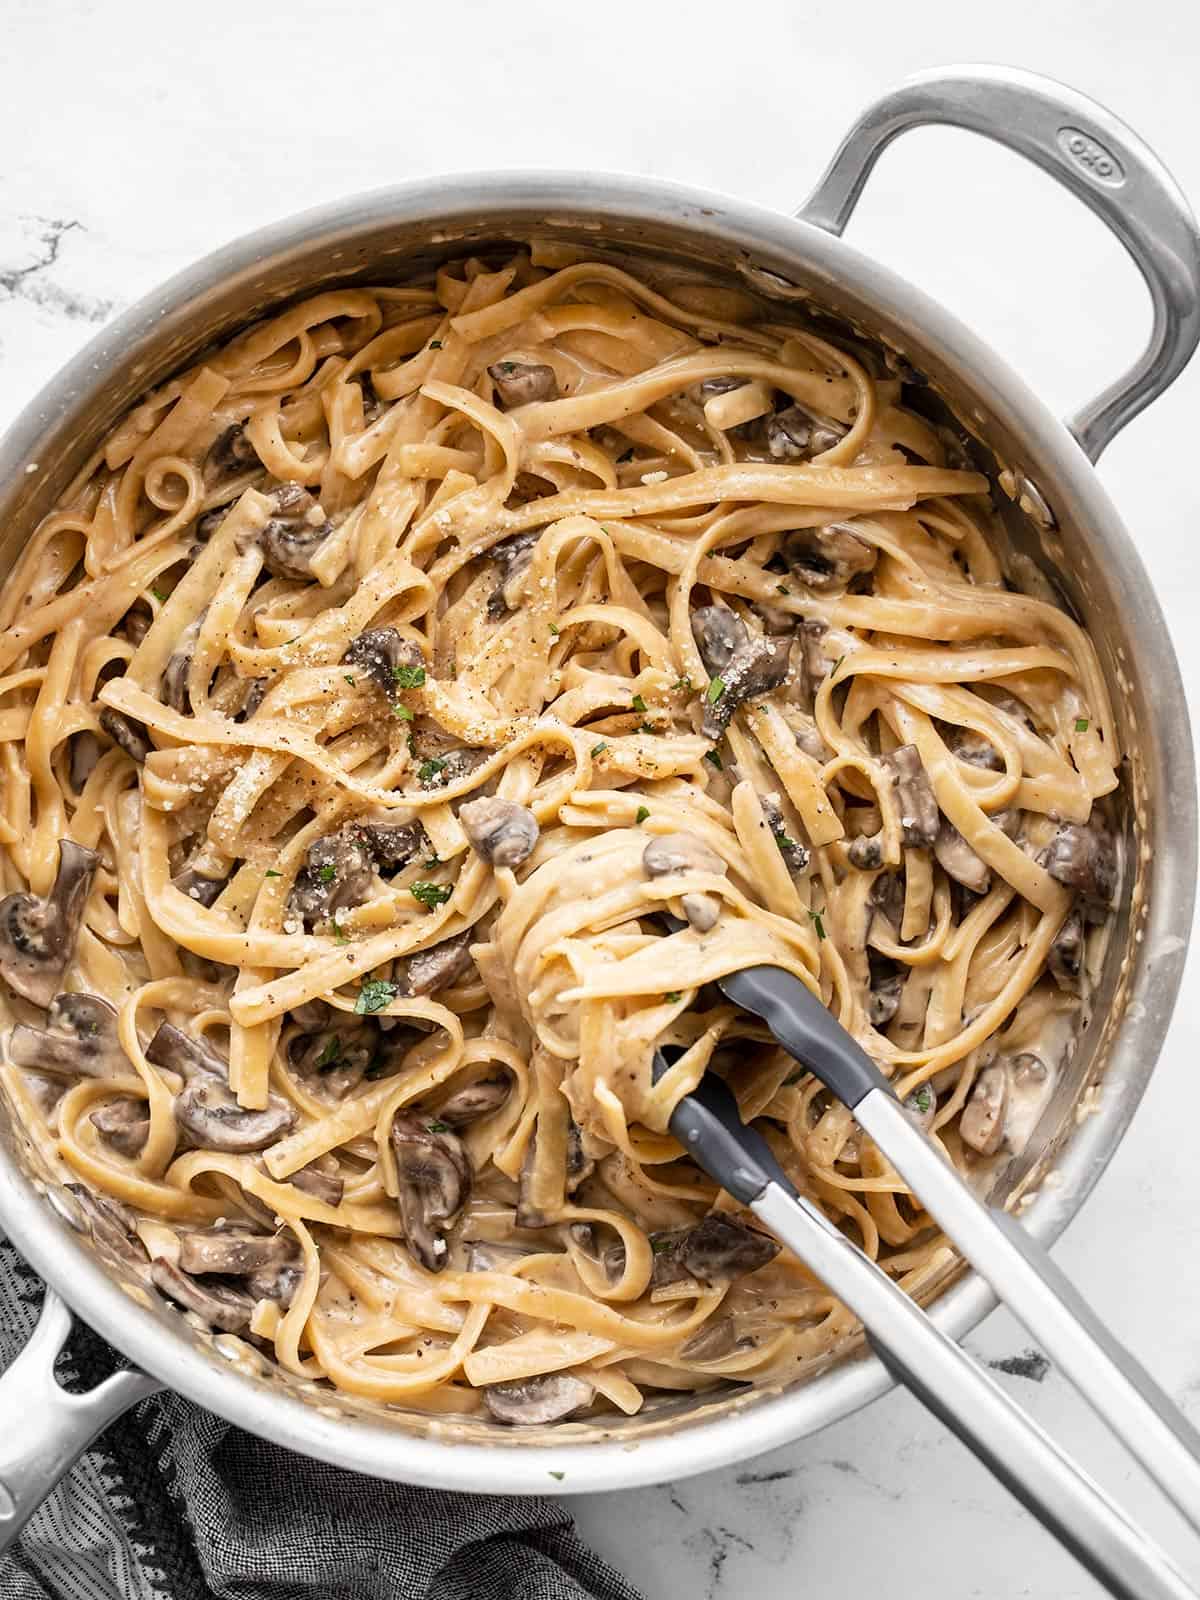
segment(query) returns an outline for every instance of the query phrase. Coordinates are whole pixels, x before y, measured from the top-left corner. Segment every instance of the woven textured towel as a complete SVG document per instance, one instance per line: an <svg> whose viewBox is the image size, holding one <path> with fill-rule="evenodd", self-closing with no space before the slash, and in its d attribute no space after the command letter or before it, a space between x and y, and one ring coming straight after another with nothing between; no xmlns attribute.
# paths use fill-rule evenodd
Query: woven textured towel
<svg viewBox="0 0 1200 1600"><path fill-rule="evenodd" d="M468 1496L389 1484L334 1468L269 1445L170 1394L146 1402L113 1424L28 1523L15 1555L0 1559L1 1600L426 1600L639 1600L632 1588L581 1543L562 1506L546 1500ZM42 1297L41 1284L7 1241L0 1238L0 1369L10 1364L33 1328ZM59 1376L70 1387L89 1388L117 1365L113 1352L89 1330L78 1326Z"/></svg>

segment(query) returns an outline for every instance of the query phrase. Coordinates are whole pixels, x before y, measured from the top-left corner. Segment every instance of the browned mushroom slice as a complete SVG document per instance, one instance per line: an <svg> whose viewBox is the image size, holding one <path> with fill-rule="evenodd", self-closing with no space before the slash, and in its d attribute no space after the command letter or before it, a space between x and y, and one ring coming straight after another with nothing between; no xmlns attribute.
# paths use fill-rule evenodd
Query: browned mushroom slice
<svg viewBox="0 0 1200 1600"><path fill-rule="evenodd" d="M523 863L532 853L539 839L539 827L533 812L515 802L497 797L487 797L463 804L457 816L473 848L482 860L493 866L513 868Z"/></svg>
<svg viewBox="0 0 1200 1600"><path fill-rule="evenodd" d="M499 542L486 552L488 558L497 563L500 570L500 582L489 598L487 609L488 620L497 621L520 606L523 597L525 578L532 564L536 547L543 531L539 529L517 534Z"/></svg>
<svg viewBox="0 0 1200 1600"><path fill-rule="evenodd" d="M403 993L408 996L426 995L452 985L475 967L468 949L473 935L467 932L418 953L408 959L403 982Z"/></svg>
<svg viewBox="0 0 1200 1600"><path fill-rule="evenodd" d="M1047 966L1058 988L1069 993L1078 993L1081 987L1084 951L1084 926L1082 914L1078 908L1073 908L1064 922L1052 944L1047 959Z"/></svg>
<svg viewBox="0 0 1200 1600"><path fill-rule="evenodd" d="M149 605L145 600L139 598L131 604L118 628L135 647L141 643L153 623L153 614Z"/></svg>
<svg viewBox="0 0 1200 1600"><path fill-rule="evenodd" d="M550 1373L510 1382L487 1385L482 1390L485 1406L496 1420L509 1425L521 1426L548 1424L566 1419L591 1404L594 1394L594 1388L583 1380L568 1373Z"/></svg>
<svg viewBox="0 0 1200 1600"><path fill-rule="evenodd" d="M205 456L204 471L206 475L227 476L261 464L256 450L246 433L244 424L235 424L228 427L216 438Z"/></svg>
<svg viewBox="0 0 1200 1600"><path fill-rule="evenodd" d="M298 1033L289 1040L287 1052L289 1061L298 1074L309 1081L313 1089L322 1095L341 1100L360 1084L371 1064L377 1048L377 1036L364 1028L353 1030L326 1028L310 1033Z"/></svg>
<svg viewBox="0 0 1200 1600"><path fill-rule="evenodd" d="M202 612L181 631L164 668L161 679L162 696L166 703L181 714L188 714L192 710L188 688L188 678L194 653L206 612Z"/></svg>
<svg viewBox="0 0 1200 1600"><path fill-rule="evenodd" d="M688 1231L678 1248L678 1258L688 1274L708 1283L727 1282L755 1271L774 1259L781 1247L777 1241L723 1214L712 1213Z"/></svg>
<svg viewBox="0 0 1200 1600"><path fill-rule="evenodd" d="M223 1059L206 1043L193 1037L165 1021L159 1027L147 1046L145 1053L149 1062L173 1071L188 1080L198 1076L209 1076L224 1081L227 1075L227 1066Z"/></svg>
<svg viewBox="0 0 1200 1600"><path fill-rule="evenodd" d="M547 364L504 360L488 366L487 372L496 387L498 398L506 410L533 402L558 398L558 387L554 368Z"/></svg>
<svg viewBox="0 0 1200 1600"><path fill-rule="evenodd" d="M1102 915L1111 908L1117 885L1118 865L1115 839L1100 821L1094 820L1086 824L1064 823L1039 858L1039 863L1058 881L1080 893L1084 911L1093 916Z"/></svg>
<svg viewBox="0 0 1200 1600"><path fill-rule="evenodd" d="M198 848L171 881L174 887L197 903L207 908L214 904L230 880L234 863L223 853L210 844L207 840L203 840Z"/></svg>
<svg viewBox="0 0 1200 1600"><path fill-rule="evenodd" d="M790 873L794 875L803 871L807 866L810 858L808 848L789 835L778 792L759 796L760 808Z"/></svg>
<svg viewBox="0 0 1200 1600"><path fill-rule="evenodd" d="M949 876L973 893L982 895L987 892L991 881L990 869L949 820L943 816L934 845L935 858Z"/></svg>
<svg viewBox="0 0 1200 1600"><path fill-rule="evenodd" d="M566 1173L566 1188L568 1193L572 1193L595 1172L596 1162L588 1156L584 1144L582 1129L572 1117L568 1126Z"/></svg>
<svg viewBox="0 0 1200 1600"><path fill-rule="evenodd" d="M876 1028L882 1027L892 1020L900 1004L909 969L869 951L870 988L867 1005L868 1020Z"/></svg>
<svg viewBox="0 0 1200 1600"><path fill-rule="evenodd" d="M150 1274L153 1284L166 1296L184 1309L192 1311L211 1329L232 1333L249 1332L255 1302L251 1295L241 1289L220 1281L203 1283L194 1280L165 1258L159 1257L152 1262Z"/></svg>
<svg viewBox="0 0 1200 1600"><path fill-rule="evenodd" d="M137 1156L141 1151L149 1134L150 1122L145 1102L131 1097L117 1097L91 1113L89 1120L103 1139L119 1153L131 1157Z"/></svg>
<svg viewBox="0 0 1200 1600"><path fill-rule="evenodd" d="M663 835L655 835L646 845L642 854L642 867L647 876L653 879L678 875L687 872L700 872L708 874L722 874L726 870L724 860L697 835L681 831Z"/></svg>
<svg viewBox="0 0 1200 1600"><path fill-rule="evenodd" d="M210 1274L245 1277L261 1270L299 1262L300 1250L294 1235L288 1232L270 1234L256 1233L244 1228L217 1228L180 1233L179 1269L190 1276Z"/></svg>
<svg viewBox="0 0 1200 1600"><path fill-rule="evenodd" d="M239 538L239 548L246 549L255 544L262 549L266 570L277 577L302 581L311 577L311 560L332 530L332 525L315 499L301 486L286 482L273 492L275 513L262 529Z"/></svg>
<svg viewBox="0 0 1200 1600"><path fill-rule="evenodd" d="M176 1124L191 1138L197 1148L235 1154L247 1154L267 1148L289 1132L295 1121L295 1114L291 1107L274 1095L270 1096L268 1106L260 1110L243 1109L227 1085L212 1078L198 1076L190 1081L176 1098L174 1108Z"/></svg>
<svg viewBox="0 0 1200 1600"><path fill-rule="evenodd" d="M679 1354L682 1359L703 1364L719 1360L733 1353L743 1342L738 1336L736 1320L732 1317L722 1316L710 1320L680 1348Z"/></svg>
<svg viewBox="0 0 1200 1600"><path fill-rule="evenodd" d="M68 762L68 773L72 789L78 794L84 788L102 753L101 745L96 735L89 730L84 730L71 736L69 741Z"/></svg>
<svg viewBox="0 0 1200 1600"><path fill-rule="evenodd" d="M528 1247L496 1241L483 1240L469 1242L467 1248L467 1271L475 1272L510 1271L514 1262L522 1259L533 1253Z"/></svg>
<svg viewBox="0 0 1200 1600"><path fill-rule="evenodd" d="M375 875L375 860L360 827L352 823L312 843L306 854L305 865L297 875L289 899L289 907L309 924L330 917L334 911L361 903L368 893Z"/></svg>
<svg viewBox="0 0 1200 1600"><path fill-rule="evenodd" d="M715 742L722 737L737 709L745 702L765 695L782 684L788 673L790 641L757 635L735 652L721 673L711 679L706 693L701 731L705 737Z"/></svg>
<svg viewBox="0 0 1200 1600"><path fill-rule="evenodd" d="M686 919L692 928L701 933L709 932L719 920L722 902L716 897L705 893L696 892L682 895L680 899L680 907Z"/></svg>
<svg viewBox="0 0 1200 1600"><path fill-rule="evenodd" d="M798 659L797 688L802 700L809 708L813 707L817 693L829 673L832 664L823 647L823 641L828 629L824 622L814 619L804 619L797 625Z"/></svg>
<svg viewBox="0 0 1200 1600"><path fill-rule="evenodd" d="M418 644L413 640L405 638L395 627L386 626L367 630L352 640L342 659L344 664L361 670L389 695L394 694L405 671L414 674L424 666L424 658Z"/></svg>
<svg viewBox="0 0 1200 1600"><path fill-rule="evenodd" d="M1004 769L1004 762L998 751L987 739L970 729L955 727L947 736L947 742L956 758L968 764L985 770L1000 771Z"/></svg>
<svg viewBox="0 0 1200 1600"><path fill-rule="evenodd" d="M916 745L902 745L890 755L882 758L882 763L890 772L895 782L903 843L910 846L929 846L933 844L939 831L939 812L936 801Z"/></svg>
<svg viewBox="0 0 1200 1600"><path fill-rule="evenodd" d="M823 764L829 761L833 755L833 751L826 743L812 719L797 712L793 714L799 720L799 726L792 726L797 746L814 760Z"/></svg>
<svg viewBox="0 0 1200 1600"><path fill-rule="evenodd" d="M1008 1067L1001 1062L987 1067L979 1074L960 1119L960 1133L965 1143L983 1155L991 1155L998 1151L1003 1141L1010 1086Z"/></svg>
<svg viewBox="0 0 1200 1600"><path fill-rule="evenodd" d="M453 1128L467 1125L498 1110L506 1101L511 1091L512 1081L505 1073L482 1078L457 1089L430 1115Z"/></svg>
<svg viewBox="0 0 1200 1600"><path fill-rule="evenodd" d="M138 765L142 765L153 748L144 725L107 706L98 711L98 720L100 727L116 745Z"/></svg>
<svg viewBox="0 0 1200 1600"><path fill-rule="evenodd" d="M101 1249L115 1258L131 1265L144 1265L147 1259L146 1251L136 1231L137 1215L120 1201L106 1195L94 1192L77 1183L68 1183L65 1187L75 1200L85 1229Z"/></svg>
<svg viewBox="0 0 1200 1600"><path fill-rule="evenodd" d="M786 536L781 553L791 573L810 589L821 592L845 588L855 577L874 570L878 557L877 548L858 536L848 524L831 523L821 527L795 530Z"/></svg>
<svg viewBox="0 0 1200 1600"><path fill-rule="evenodd" d="M417 770L418 781L421 787L427 790L450 786L467 776L487 759L488 751L474 747L460 746L422 761Z"/></svg>
<svg viewBox="0 0 1200 1600"><path fill-rule="evenodd" d="M58 871L49 895L44 899L28 892L15 893L0 901L0 973L15 993L45 1008L60 989L63 975L73 956L86 905L100 857L96 852L66 838L59 842Z"/></svg>
<svg viewBox="0 0 1200 1600"><path fill-rule="evenodd" d="M852 866L860 870L868 871L880 868L883 863L883 847L882 834L878 833L871 835L860 835L851 840L847 848L847 858Z"/></svg>
<svg viewBox="0 0 1200 1600"><path fill-rule="evenodd" d="M359 824L362 837L380 870L392 872L404 866L429 844L421 823L400 824L366 822Z"/></svg>
<svg viewBox="0 0 1200 1600"><path fill-rule="evenodd" d="M326 1158L319 1158L293 1173L288 1181L320 1201L335 1208L341 1204L344 1192L344 1179L335 1171L327 1170L322 1164Z"/></svg>
<svg viewBox="0 0 1200 1600"><path fill-rule="evenodd" d="M765 419L763 434L768 453L775 460L789 462L807 460L832 448L843 438L848 430L841 424L831 419L814 415L797 404L794 404Z"/></svg>
<svg viewBox="0 0 1200 1600"><path fill-rule="evenodd" d="M737 651L746 647L750 640L749 631L739 617L727 606L714 604L696 609L691 613L690 622L697 648L706 669L712 677L722 673Z"/></svg>
<svg viewBox="0 0 1200 1600"><path fill-rule="evenodd" d="M472 1170L465 1148L457 1136L437 1125L431 1126L412 1114L396 1116L391 1127L391 1142L396 1164L399 1206L408 1246L420 1264L433 1273L443 1270L449 1253L440 1225L454 1220L470 1193Z"/></svg>
<svg viewBox="0 0 1200 1600"><path fill-rule="evenodd" d="M125 1072L129 1064L117 1036L117 1012L101 997L80 993L56 995L49 1006L46 1031L20 1023L13 1028L9 1044L9 1059L17 1066L36 1069L56 1076L113 1077Z"/></svg>

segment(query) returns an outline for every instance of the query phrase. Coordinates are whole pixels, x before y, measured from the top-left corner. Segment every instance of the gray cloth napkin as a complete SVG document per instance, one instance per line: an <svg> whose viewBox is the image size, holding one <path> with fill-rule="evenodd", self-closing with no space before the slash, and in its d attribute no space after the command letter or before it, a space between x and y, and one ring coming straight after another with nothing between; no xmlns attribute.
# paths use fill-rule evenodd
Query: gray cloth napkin
<svg viewBox="0 0 1200 1600"><path fill-rule="evenodd" d="M172 1394L146 1401L112 1425L29 1521L15 1554L0 1559L1 1600L639 1600L634 1590L580 1541L562 1505L542 1499L471 1496L386 1483L325 1465L261 1441ZM42 1283L0 1235L0 1369L12 1362L35 1324L42 1297ZM78 1324L58 1374L68 1388L88 1389L120 1363L105 1341Z"/></svg>

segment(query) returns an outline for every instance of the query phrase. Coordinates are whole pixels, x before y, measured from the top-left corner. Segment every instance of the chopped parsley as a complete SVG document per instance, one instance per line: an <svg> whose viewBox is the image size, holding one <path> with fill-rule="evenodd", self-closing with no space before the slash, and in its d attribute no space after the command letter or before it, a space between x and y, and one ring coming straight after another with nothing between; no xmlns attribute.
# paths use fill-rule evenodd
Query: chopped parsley
<svg viewBox="0 0 1200 1600"><path fill-rule="evenodd" d="M787 586L781 583L776 586L776 592L781 595L786 596L790 594L790 591Z"/></svg>
<svg viewBox="0 0 1200 1600"><path fill-rule="evenodd" d="M427 1130L431 1133L442 1133L451 1131L451 1125L443 1121L434 1119L427 1123Z"/></svg>
<svg viewBox="0 0 1200 1600"><path fill-rule="evenodd" d="M682 991L672 991L665 994L665 1000L672 1003L677 1002L682 998Z"/></svg>
<svg viewBox="0 0 1200 1600"><path fill-rule="evenodd" d="M647 707L644 697L640 694L635 694L632 698L631 703L632 709L640 713L646 713Z"/></svg>
<svg viewBox="0 0 1200 1600"><path fill-rule="evenodd" d="M430 910L449 901L453 893L453 887L440 885L428 880L417 880L410 887L411 895Z"/></svg>
<svg viewBox="0 0 1200 1600"><path fill-rule="evenodd" d="M335 945L342 946L350 944L349 936L345 934L340 926L335 924L334 931L334 939Z"/></svg>
<svg viewBox="0 0 1200 1600"><path fill-rule="evenodd" d="M265 876L269 878L278 878L282 876L280 872L274 869L267 869Z"/></svg>
<svg viewBox="0 0 1200 1600"><path fill-rule="evenodd" d="M504 361L497 364L497 369L506 375L511 373L517 369L518 362L510 361Z"/></svg>
<svg viewBox="0 0 1200 1600"><path fill-rule="evenodd" d="M650 1240L651 1247L653 1255L658 1255L663 1254L671 1250L673 1246L673 1241L668 1237L656 1237L652 1236Z"/></svg>
<svg viewBox="0 0 1200 1600"><path fill-rule="evenodd" d="M318 881L323 884L328 884L334 882L337 875L335 865L327 863L319 867L316 874Z"/></svg>
<svg viewBox="0 0 1200 1600"><path fill-rule="evenodd" d="M420 864L427 868L431 868L439 864L441 858L435 853L431 854L429 858Z"/></svg>
<svg viewBox="0 0 1200 1600"><path fill-rule="evenodd" d="M551 622L549 625L549 631L552 637L558 637L560 633L560 629L555 623Z"/></svg>
<svg viewBox="0 0 1200 1600"><path fill-rule="evenodd" d="M360 1015L369 1015L381 1011L395 998L399 991L399 985L389 980L367 978L362 983L355 1004L355 1012Z"/></svg>
<svg viewBox="0 0 1200 1600"><path fill-rule="evenodd" d="M674 692L682 694L688 694L692 692L693 686L689 676L680 676L673 686Z"/></svg>
<svg viewBox="0 0 1200 1600"><path fill-rule="evenodd" d="M825 940L826 933L822 919L822 911L816 911L810 910L808 913L814 924L817 934L818 940Z"/></svg>
<svg viewBox="0 0 1200 1600"><path fill-rule="evenodd" d="M628 447L622 454L617 457L617 464L624 464L633 459L634 453L633 447Z"/></svg>
<svg viewBox="0 0 1200 1600"><path fill-rule="evenodd" d="M654 734L659 731L654 725L648 722L644 722L639 725L638 732L646 734Z"/></svg>
<svg viewBox="0 0 1200 1600"><path fill-rule="evenodd" d="M590 755L593 759L597 757L608 748L607 741L601 741L591 748Z"/></svg>
<svg viewBox="0 0 1200 1600"><path fill-rule="evenodd" d="M418 777L421 782L430 782L439 776L446 768L448 763L445 759L435 757L424 761L418 769Z"/></svg>
<svg viewBox="0 0 1200 1600"><path fill-rule="evenodd" d="M319 1071L332 1066L340 1059L342 1050L342 1043L339 1037L335 1035L328 1040L317 1059L316 1066Z"/></svg>
<svg viewBox="0 0 1200 1600"><path fill-rule="evenodd" d="M723 771L724 767L722 759L718 751L714 748L706 752L704 758L707 761L718 771Z"/></svg>
<svg viewBox="0 0 1200 1600"><path fill-rule="evenodd" d="M923 1114L930 1110L932 1102L931 1092L927 1084L922 1084L910 1097L912 1103L919 1112Z"/></svg>
<svg viewBox="0 0 1200 1600"><path fill-rule="evenodd" d="M426 682L426 671L423 665L412 666L400 665L392 668L392 676L397 686L401 688L414 688L423 686Z"/></svg>
<svg viewBox="0 0 1200 1600"><path fill-rule="evenodd" d="M414 721L414 712L408 707L396 701L392 706L393 714L402 720L409 722Z"/></svg>
<svg viewBox="0 0 1200 1600"><path fill-rule="evenodd" d="M164 593L156 586L152 586L150 590L151 595L160 603L166 603L168 596Z"/></svg>
<svg viewBox="0 0 1200 1600"><path fill-rule="evenodd" d="M443 348L443 341L439 340L431 340L429 346L430 350L439 350Z"/></svg>
<svg viewBox="0 0 1200 1600"><path fill-rule="evenodd" d="M557 1480L562 1481L565 1477L565 1472L550 1469L548 1475Z"/></svg>
<svg viewBox="0 0 1200 1600"><path fill-rule="evenodd" d="M641 805L636 812L635 821L638 825L643 822L651 815L649 810L646 806Z"/></svg>
<svg viewBox="0 0 1200 1600"><path fill-rule="evenodd" d="M781 830L774 830L774 836L778 846L781 851L785 851L796 848L796 841Z"/></svg>
<svg viewBox="0 0 1200 1600"><path fill-rule="evenodd" d="M1091 721L1087 718L1077 718L1075 722L1075 731L1081 733L1088 731Z"/></svg>
<svg viewBox="0 0 1200 1600"><path fill-rule="evenodd" d="M726 685L722 677L716 676L709 681L705 697L708 704L715 704L724 694Z"/></svg>
<svg viewBox="0 0 1200 1600"><path fill-rule="evenodd" d="M356 678L350 674L344 674L345 681L352 687L356 686Z"/></svg>

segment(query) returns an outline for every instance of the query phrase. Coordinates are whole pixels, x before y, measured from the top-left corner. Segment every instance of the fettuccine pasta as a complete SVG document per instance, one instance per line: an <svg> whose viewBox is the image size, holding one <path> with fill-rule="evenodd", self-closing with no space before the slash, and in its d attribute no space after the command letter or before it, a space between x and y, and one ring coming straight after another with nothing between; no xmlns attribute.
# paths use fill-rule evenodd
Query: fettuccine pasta
<svg viewBox="0 0 1200 1600"><path fill-rule="evenodd" d="M1095 650L1065 609L1008 585L986 483L949 432L922 414L918 374L859 340L842 347L746 293L696 278L533 246L397 286L326 291L254 325L151 393L116 426L33 538L0 597L1 960L10 1026L0 1078L35 1151L72 1193L99 1246L200 1324L255 1344L288 1371L385 1404L527 1424L637 1412L652 1394L791 1380L855 1333L845 1308L690 1163L668 1131L673 1107L707 1070L721 1073L799 1187L912 1293L946 1268L947 1245L849 1114L715 986L730 971L771 962L800 978L859 1040L954 1163L976 1176L1026 1141L1076 1033L1098 927L1116 896L1117 850L1103 816L1121 754Z"/></svg>

